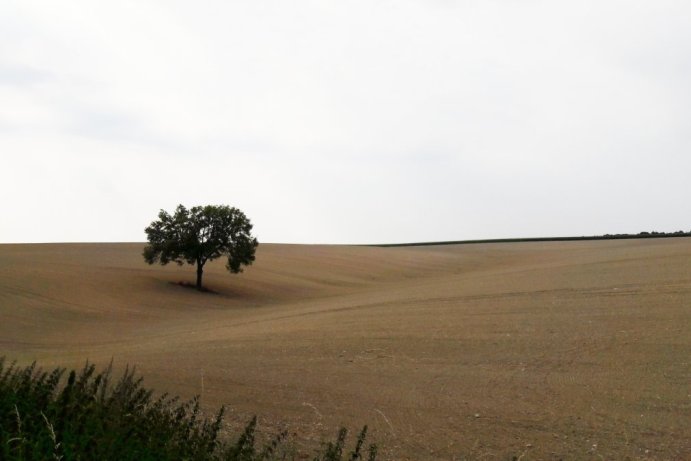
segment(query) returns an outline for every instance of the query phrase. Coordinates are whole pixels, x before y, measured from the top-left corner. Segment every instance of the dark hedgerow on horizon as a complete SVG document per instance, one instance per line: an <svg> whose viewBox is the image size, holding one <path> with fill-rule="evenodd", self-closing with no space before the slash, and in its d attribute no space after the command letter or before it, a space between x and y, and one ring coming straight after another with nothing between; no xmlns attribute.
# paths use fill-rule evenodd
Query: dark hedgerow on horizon
<svg viewBox="0 0 691 461"><path fill-rule="evenodd" d="M610 234L587 236L569 236L535 237L500 238L486 239L460 240L395 243L375 244L362 246L387 247L428 246L457 245L477 244L500 243L550 242L573 241L623 240L659 238L691 237L691 230L687 232L681 230L674 232L670 232L644 231L637 234Z"/></svg>
<svg viewBox="0 0 691 461"><path fill-rule="evenodd" d="M128 368L117 382L111 383L111 366L97 374L93 364L88 364L79 372L72 369L64 380L66 369L56 368L49 372L32 365L19 368L14 362L8 365L4 357L0 357L0 460L133 460L255 461L262 460L295 460L297 455L288 443L288 434L284 430L260 448L255 439L256 417L249 422L236 440L220 436L224 407L212 419L202 417L198 398L185 402L165 394L157 398L152 397L155 391L142 387L142 378L135 376L134 370ZM358 436L352 451L345 451L346 430L342 428L334 441L329 442L312 459L316 461L375 460L377 452L375 444L365 448L366 425Z"/></svg>

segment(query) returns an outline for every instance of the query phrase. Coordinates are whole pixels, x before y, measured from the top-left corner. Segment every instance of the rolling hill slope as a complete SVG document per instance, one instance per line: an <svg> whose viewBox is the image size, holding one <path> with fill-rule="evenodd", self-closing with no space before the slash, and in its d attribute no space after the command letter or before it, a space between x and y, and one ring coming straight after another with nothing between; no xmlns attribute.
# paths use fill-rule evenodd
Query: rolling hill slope
<svg viewBox="0 0 691 461"><path fill-rule="evenodd" d="M369 423L386 459L460 459L461 454L492 459L510 453L546 459L559 455L569 458L691 459L691 238L610 241L544 242L380 248L376 247L262 244L255 264L238 276L226 273L221 260L209 264L204 283L217 293L198 293L175 283L194 280L191 266L146 266L141 256L142 244L48 244L0 245L0 353L24 363L36 360L45 365L81 366L87 358L98 363L135 364L148 385L187 397L201 393L205 405L212 409L223 403L231 406L230 420L239 423L256 413L269 430L289 426L302 441L313 442L343 424L353 428Z"/></svg>

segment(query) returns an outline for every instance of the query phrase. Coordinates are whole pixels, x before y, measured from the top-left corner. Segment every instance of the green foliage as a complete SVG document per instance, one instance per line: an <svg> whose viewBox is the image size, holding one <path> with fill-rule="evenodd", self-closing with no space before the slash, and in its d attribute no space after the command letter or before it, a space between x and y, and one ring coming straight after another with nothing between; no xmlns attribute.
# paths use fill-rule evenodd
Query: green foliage
<svg viewBox="0 0 691 461"><path fill-rule="evenodd" d="M226 267L230 273L242 273L242 266L251 264L255 259L255 251L259 241L251 235L252 225L244 213L236 208L223 205L219 206L208 205L203 207L199 206L188 209L180 204L172 215L162 209L156 219L145 230L149 243L143 251L144 260L151 265L157 262L163 265L174 262L180 265L185 263L197 265L197 288L202 289L201 283L203 268L207 261L213 260L225 255L227 259Z"/></svg>
<svg viewBox="0 0 691 461"><path fill-rule="evenodd" d="M131 460L250 461L295 459L286 446L287 432L280 433L258 450L255 439L257 420L253 417L235 443L219 437L224 411L222 407L212 420L202 417L198 398L183 403L166 395L153 399L153 391L141 387L142 379L135 377L134 370L127 369L118 383L111 384L111 367L97 374L94 366L87 364L80 372L70 371L65 381L65 369L57 368L50 372L45 372L33 365L21 369L14 364L6 365L4 358L0 358L0 460ZM346 433L342 428L335 442L330 442L315 461L341 461ZM354 461L363 459L361 453L366 434L366 426L358 437L355 449L347 459ZM369 461L376 458L376 446L369 447Z"/></svg>
<svg viewBox="0 0 691 461"><path fill-rule="evenodd" d="M345 428L341 428L335 442L330 442L327 444L323 453L314 458L314 461L339 461L343 460L343 451L345 447L345 440L347 435L347 431ZM366 437L367 431L367 426L364 426L357 439L355 449L351 452L349 454L346 459L350 461L364 460L362 451ZM373 444L369 446L367 460L372 461L376 460L377 450L377 446Z"/></svg>

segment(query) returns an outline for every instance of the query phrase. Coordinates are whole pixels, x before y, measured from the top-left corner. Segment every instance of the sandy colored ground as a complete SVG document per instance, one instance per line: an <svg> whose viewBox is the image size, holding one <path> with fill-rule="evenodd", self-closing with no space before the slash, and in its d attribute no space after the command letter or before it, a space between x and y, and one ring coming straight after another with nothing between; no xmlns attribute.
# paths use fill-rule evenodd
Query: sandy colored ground
<svg viewBox="0 0 691 461"><path fill-rule="evenodd" d="M204 294L170 283L195 279L191 266L146 266L141 256L142 244L78 244L0 245L0 353L24 363L37 360L44 365L81 366L87 358L98 363L135 364L149 386L187 397L201 393L208 408L229 404L231 422L244 421L254 413L269 432L287 426L305 441L332 435L341 423L354 430L368 423L385 459L505 459L510 453L528 459L691 459L691 238L668 239L582 242L514 243L393 248L337 246L260 245L255 265L239 276L227 274L219 260L206 270L205 283L219 294Z"/></svg>

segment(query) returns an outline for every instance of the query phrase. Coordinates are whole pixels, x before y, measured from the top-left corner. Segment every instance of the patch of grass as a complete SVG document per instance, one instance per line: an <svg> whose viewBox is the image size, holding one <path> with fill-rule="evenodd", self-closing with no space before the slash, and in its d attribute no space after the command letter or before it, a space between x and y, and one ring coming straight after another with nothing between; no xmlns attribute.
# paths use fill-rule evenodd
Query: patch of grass
<svg viewBox="0 0 691 461"><path fill-rule="evenodd" d="M212 419L202 417L198 397L185 403L166 394L153 399L153 390L142 387L142 378L135 376L134 370L128 368L117 382L111 382L111 366L97 374L94 365L88 364L80 371L70 370L65 380L66 368L56 368L48 373L33 365L20 368L0 357L0 460L134 460L160 460L221 461L292 460L296 456L287 443L287 432L281 432L260 448L255 441L256 417L251 420L236 440L219 437L224 411L223 406ZM341 429L336 439L326 444L313 461L375 460L377 451L375 444L365 449L366 425L359 434L353 451L345 452L346 429Z"/></svg>

